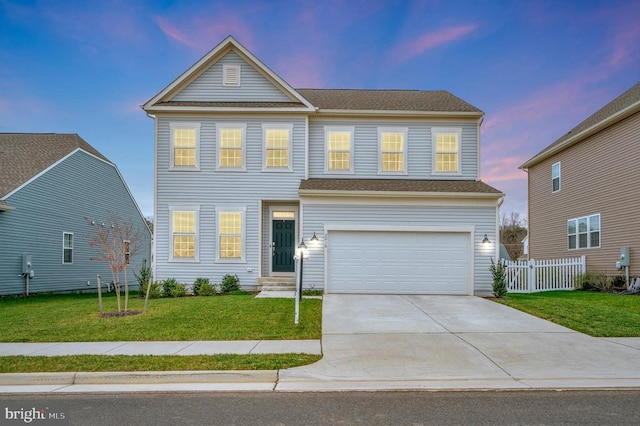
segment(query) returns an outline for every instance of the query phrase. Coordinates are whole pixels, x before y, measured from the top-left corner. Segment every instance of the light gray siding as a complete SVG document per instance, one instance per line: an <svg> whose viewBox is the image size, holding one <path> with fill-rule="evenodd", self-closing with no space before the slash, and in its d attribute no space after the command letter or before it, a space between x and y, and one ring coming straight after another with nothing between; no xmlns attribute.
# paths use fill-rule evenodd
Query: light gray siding
<svg viewBox="0 0 640 426"><path fill-rule="evenodd" d="M139 271L143 259L150 260L150 233L140 213L115 168L111 165L84 152L78 151L9 197L7 201L15 210L0 213L0 231L3 242L0 246L0 295L19 294L24 291L25 280L20 276L23 254L31 255L35 277L30 282L30 293L96 290L96 274L100 273L104 282L111 282L111 273L106 262L91 261L90 258L96 256L96 250L88 246L90 229L84 218L88 217L99 223L106 222L112 212L138 228L143 238L138 255L132 258L128 278L130 284L138 284L132 272ZM63 231L74 234L73 264L62 264Z"/></svg>
<svg viewBox="0 0 640 426"><path fill-rule="evenodd" d="M300 181L304 178L305 158L304 152L306 131L304 117L284 116L245 116L241 119L236 116L204 116L200 118L189 118L165 116L158 117L157 154L156 235L156 280L174 278L189 285L198 277L206 277L218 283L225 273L238 274L242 286L253 286L258 277L260 250L260 225L264 212L260 210L260 200L295 202ZM199 262L183 262L169 261L170 220L169 207L181 205L198 206L200 213L198 242ZM217 237L216 208L223 206L246 208L245 232L246 238L245 247L245 263L226 263L216 262L216 241ZM200 157L200 171L181 171L169 170L170 156L170 124L172 122L201 122ZM216 126L218 122L246 123L246 171L216 171ZM262 170L263 154L262 123L277 123L292 124L292 172L271 172Z"/></svg>
<svg viewBox="0 0 640 426"><path fill-rule="evenodd" d="M304 217L303 234L306 242L315 231L317 235L323 235L325 224L347 224L357 226L371 225L380 226L404 226L449 228L458 227L470 227L474 228L473 253L474 270L473 270L475 294L489 294L491 290L491 276L489 269L491 256L495 256L495 245L491 243L490 247L483 247L481 241L485 233L493 243L497 240L496 227L497 207L427 206L404 204L400 201L395 204L377 204L373 199L371 203L351 204L338 203L334 204L315 204L305 203L303 198L301 205ZM323 244L310 249L304 265L304 287L324 288L324 271Z"/></svg>
<svg viewBox="0 0 640 426"><path fill-rule="evenodd" d="M242 59L237 53L231 51L196 78L171 99L175 101L219 101L240 102L244 101L257 102L288 102L292 100L262 74ZM241 86L223 86L223 65L241 65Z"/></svg>
<svg viewBox="0 0 640 426"><path fill-rule="evenodd" d="M309 127L309 149L310 153L309 162L309 173L312 178L325 178L329 177L374 179L378 178L391 179L477 179L479 174L478 165L478 135L476 122L443 122L419 120L361 119L319 119L315 118L310 120ZM325 174L325 130L326 126L354 126L354 174ZM403 127L408 129L407 146L408 167L406 175L378 174L378 158L379 154L378 127ZM433 156L432 131L434 127L458 128L462 129L461 156L461 167L462 171L460 175L433 175Z"/></svg>

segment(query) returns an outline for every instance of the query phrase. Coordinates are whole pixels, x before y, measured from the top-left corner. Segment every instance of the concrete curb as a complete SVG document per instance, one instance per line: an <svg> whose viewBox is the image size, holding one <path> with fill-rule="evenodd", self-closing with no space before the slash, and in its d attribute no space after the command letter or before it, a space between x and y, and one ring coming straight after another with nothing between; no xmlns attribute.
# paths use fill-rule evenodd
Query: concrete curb
<svg viewBox="0 0 640 426"><path fill-rule="evenodd" d="M52 386L91 385L99 384L104 385L158 384L191 383L268 383L275 385L278 380L278 370L234 370L220 371L175 371L161 372L157 371L137 372L80 372L58 373L12 373L0 374L0 386L35 386L39 385Z"/></svg>

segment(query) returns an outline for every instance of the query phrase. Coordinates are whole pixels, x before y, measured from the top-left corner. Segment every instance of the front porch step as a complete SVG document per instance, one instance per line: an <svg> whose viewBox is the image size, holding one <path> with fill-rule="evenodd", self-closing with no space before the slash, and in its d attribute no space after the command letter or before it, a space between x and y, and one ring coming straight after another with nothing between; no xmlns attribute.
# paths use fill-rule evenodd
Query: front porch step
<svg viewBox="0 0 640 426"><path fill-rule="evenodd" d="M260 287L261 291L295 291L295 277L261 277L257 279L257 285Z"/></svg>

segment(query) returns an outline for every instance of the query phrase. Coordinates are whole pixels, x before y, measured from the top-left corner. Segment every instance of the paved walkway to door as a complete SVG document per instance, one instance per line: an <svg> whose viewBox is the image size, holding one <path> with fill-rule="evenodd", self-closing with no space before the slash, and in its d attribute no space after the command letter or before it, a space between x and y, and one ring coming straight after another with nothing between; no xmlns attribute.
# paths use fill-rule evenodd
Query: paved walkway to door
<svg viewBox="0 0 640 426"><path fill-rule="evenodd" d="M276 390L382 389L557 388L640 387L640 339L604 339L594 338L479 297L464 296L338 295L324 295L323 308L323 359L312 365L281 371Z"/></svg>

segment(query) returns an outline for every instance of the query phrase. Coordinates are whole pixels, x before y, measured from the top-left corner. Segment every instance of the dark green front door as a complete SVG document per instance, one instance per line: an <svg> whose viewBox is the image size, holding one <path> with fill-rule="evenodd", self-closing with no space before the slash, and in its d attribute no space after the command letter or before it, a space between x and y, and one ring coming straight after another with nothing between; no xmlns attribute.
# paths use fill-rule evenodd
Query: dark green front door
<svg viewBox="0 0 640 426"><path fill-rule="evenodd" d="M272 259L272 272L294 272L294 265L295 237L295 220L273 220L272 225L273 233L272 250L273 254Z"/></svg>

